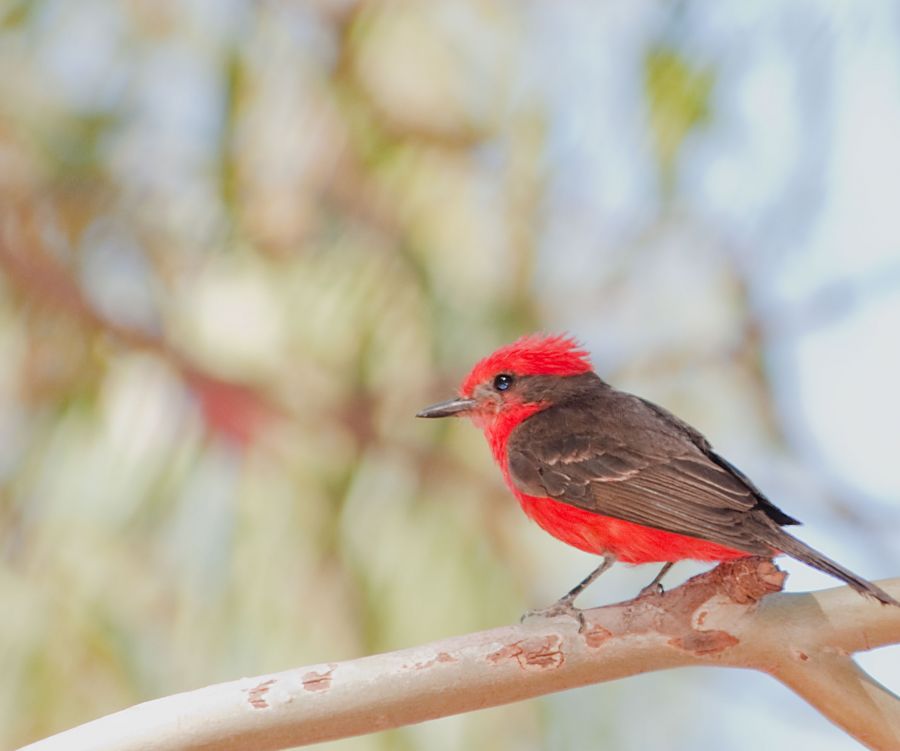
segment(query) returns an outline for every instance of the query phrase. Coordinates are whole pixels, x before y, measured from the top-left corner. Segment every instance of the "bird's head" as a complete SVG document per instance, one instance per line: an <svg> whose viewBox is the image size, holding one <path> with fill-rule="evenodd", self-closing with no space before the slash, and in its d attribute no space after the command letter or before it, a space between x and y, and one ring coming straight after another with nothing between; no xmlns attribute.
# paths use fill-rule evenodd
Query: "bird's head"
<svg viewBox="0 0 900 751"><path fill-rule="evenodd" d="M461 384L457 398L429 406L418 413L418 417L432 418L463 415L470 417L483 429L493 424L499 416L526 411L532 414L538 406L548 402L555 383L568 377L591 373L592 366L587 353L576 340L567 336L527 335L497 350L477 363Z"/></svg>

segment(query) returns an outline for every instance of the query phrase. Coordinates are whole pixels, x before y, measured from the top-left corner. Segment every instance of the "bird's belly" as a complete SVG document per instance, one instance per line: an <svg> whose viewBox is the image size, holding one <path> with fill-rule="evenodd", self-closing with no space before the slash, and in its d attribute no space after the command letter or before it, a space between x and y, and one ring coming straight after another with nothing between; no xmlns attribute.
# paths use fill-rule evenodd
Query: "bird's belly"
<svg viewBox="0 0 900 751"><path fill-rule="evenodd" d="M668 562L689 559L707 561L719 561L749 556L747 552L739 551L714 543L597 514L548 498L535 497L517 493L524 512L547 532L564 542L583 551L596 554L612 554L620 561L630 563Z"/></svg>

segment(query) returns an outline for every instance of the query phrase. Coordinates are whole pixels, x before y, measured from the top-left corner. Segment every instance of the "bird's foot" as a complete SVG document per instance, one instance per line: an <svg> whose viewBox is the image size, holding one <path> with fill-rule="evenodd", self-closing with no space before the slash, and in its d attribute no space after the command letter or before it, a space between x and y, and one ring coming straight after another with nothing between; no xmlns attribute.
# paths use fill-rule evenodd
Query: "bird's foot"
<svg viewBox="0 0 900 751"><path fill-rule="evenodd" d="M661 583L657 582L652 582L652 583L642 588L639 592L636 599L639 599L651 595L663 595L665 591Z"/></svg>
<svg viewBox="0 0 900 751"><path fill-rule="evenodd" d="M524 613L520 619L520 623L533 618L552 618L560 616L567 616L573 618L579 622L579 631L583 631L586 625L583 611L575 607L573 603L575 598L566 596L562 598L548 607L528 610Z"/></svg>

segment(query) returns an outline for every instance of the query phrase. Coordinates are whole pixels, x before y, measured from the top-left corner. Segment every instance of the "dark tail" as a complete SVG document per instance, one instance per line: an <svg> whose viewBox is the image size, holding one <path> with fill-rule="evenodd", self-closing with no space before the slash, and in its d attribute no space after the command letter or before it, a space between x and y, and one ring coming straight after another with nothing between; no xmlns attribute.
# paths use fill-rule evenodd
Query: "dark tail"
<svg viewBox="0 0 900 751"><path fill-rule="evenodd" d="M859 593L873 598L884 604L900 607L900 603L894 598L879 587L840 565L806 544L790 535L783 530L779 529L777 547L784 553L838 579L843 581Z"/></svg>

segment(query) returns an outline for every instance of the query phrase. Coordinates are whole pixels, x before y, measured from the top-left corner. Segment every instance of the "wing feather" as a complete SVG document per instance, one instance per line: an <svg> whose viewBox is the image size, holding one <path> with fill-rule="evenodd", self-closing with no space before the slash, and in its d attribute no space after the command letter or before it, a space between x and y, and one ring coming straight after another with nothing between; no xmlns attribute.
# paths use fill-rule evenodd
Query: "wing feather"
<svg viewBox="0 0 900 751"><path fill-rule="evenodd" d="M554 406L533 415L513 431L508 444L509 473L517 488L528 495L545 496L603 515L715 542L752 553L768 554L771 548L760 539L760 533L772 527L756 516L767 515L768 506L782 514L740 473L715 454L701 435L640 399L609 389L604 399L595 398L584 403Z"/></svg>

